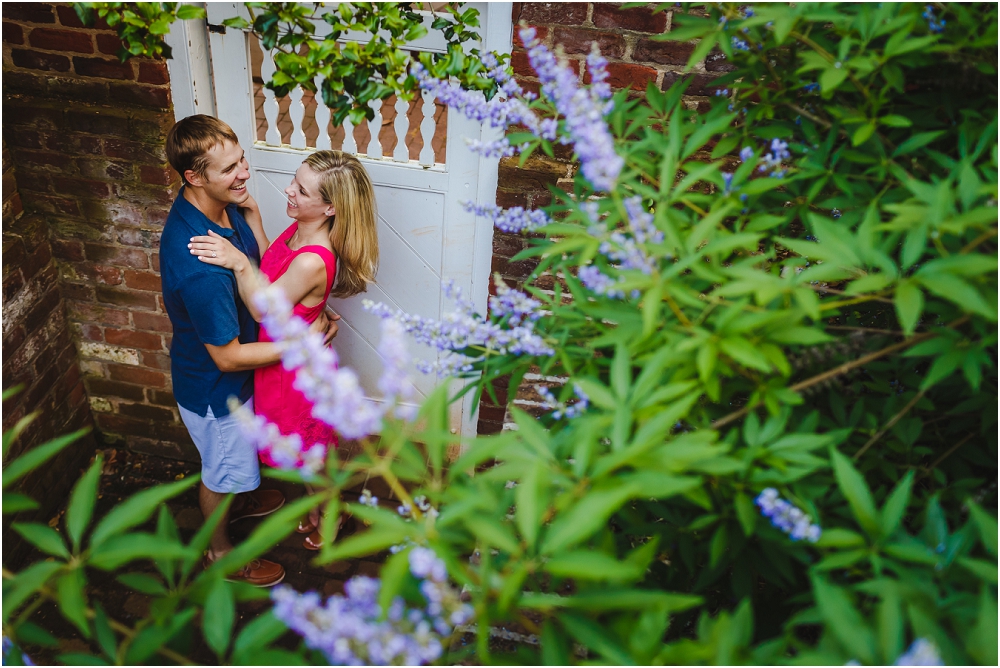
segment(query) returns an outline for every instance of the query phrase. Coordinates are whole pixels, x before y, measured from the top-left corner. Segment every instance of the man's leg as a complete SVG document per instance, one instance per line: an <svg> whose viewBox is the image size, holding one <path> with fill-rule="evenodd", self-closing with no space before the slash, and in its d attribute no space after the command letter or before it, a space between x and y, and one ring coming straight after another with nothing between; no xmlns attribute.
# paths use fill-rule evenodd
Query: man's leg
<svg viewBox="0 0 1000 668"><path fill-rule="evenodd" d="M228 523L229 511L227 510L215 527L209 544L209 559L213 561L223 556L230 551L233 547L228 535ZM202 481L199 486L199 503L202 514L206 521L216 510L226 497L226 494L211 491Z"/></svg>
<svg viewBox="0 0 1000 668"><path fill-rule="evenodd" d="M199 490L199 504L206 521L230 493L252 492L260 485L260 479L256 450L243 439L234 416L230 415L215 418L209 407L206 416L200 416L180 406L181 417L201 455L202 461L202 480ZM254 559L238 571L229 575L228 579L246 582L257 586L268 587L281 582L285 573L280 565L264 559ZM231 512L227 512L214 529L206 558L209 564L234 549L228 537L228 525Z"/></svg>

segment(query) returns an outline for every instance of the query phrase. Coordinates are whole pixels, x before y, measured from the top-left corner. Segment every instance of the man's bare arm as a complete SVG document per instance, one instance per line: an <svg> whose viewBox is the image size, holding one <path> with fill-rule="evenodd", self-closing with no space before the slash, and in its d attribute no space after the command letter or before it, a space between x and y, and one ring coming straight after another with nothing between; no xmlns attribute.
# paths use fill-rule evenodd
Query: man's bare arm
<svg viewBox="0 0 1000 668"><path fill-rule="evenodd" d="M218 368L224 372L233 372L250 370L278 363L281 357L278 345L271 342L241 343L237 338L222 346L217 346L205 344L207 350Z"/></svg>

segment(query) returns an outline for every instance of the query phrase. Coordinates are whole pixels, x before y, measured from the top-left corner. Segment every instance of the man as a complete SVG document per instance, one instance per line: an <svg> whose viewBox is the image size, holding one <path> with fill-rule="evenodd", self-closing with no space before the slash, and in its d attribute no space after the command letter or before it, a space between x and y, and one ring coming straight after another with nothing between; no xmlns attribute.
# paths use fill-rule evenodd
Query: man
<svg viewBox="0 0 1000 668"><path fill-rule="evenodd" d="M257 342L257 325L239 296L235 278L230 270L204 263L188 251L189 238L212 231L223 236L259 266L263 231L257 238L240 211L240 205L256 206L247 191L248 165L236 135L226 123L206 115L194 115L177 122L167 135L166 150L170 164L185 182L170 211L159 245L164 304L173 327L171 366L174 394L183 420L201 456L203 469L198 501L205 519L209 517L229 494L238 494L226 516L222 517L213 534L205 563L211 563L233 549L228 534L228 524L239 519L268 515L284 505L284 496L278 490L258 490L260 482L257 451L243 439L227 402L231 395L252 410L253 369L280 362L280 352L274 343ZM262 587L274 586L285 577L282 565L259 558L229 577ZM336 334L336 323L322 317L313 329L326 330L328 339Z"/></svg>

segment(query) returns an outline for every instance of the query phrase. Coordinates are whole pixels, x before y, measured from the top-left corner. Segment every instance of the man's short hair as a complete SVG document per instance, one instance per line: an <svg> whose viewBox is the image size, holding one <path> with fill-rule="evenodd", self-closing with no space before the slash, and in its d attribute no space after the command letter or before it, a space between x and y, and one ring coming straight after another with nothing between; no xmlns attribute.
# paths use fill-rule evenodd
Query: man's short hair
<svg viewBox="0 0 1000 668"><path fill-rule="evenodd" d="M238 137L228 124L212 116L199 114L187 117L175 123L168 133L166 140L166 153L170 164L179 174L187 185L187 179L183 176L188 169L204 177L209 164L208 153L213 147L228 141L238 145Z"/></svg>

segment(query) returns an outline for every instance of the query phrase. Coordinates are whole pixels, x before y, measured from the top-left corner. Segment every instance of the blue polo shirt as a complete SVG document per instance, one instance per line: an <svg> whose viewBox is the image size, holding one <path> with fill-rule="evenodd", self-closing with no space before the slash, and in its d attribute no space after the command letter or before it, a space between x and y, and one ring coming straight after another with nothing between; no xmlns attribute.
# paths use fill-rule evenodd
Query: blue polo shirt
<svg viewBox="0 0 1000 668"><path fill-rule="evenodd" d="M208 353L205 344L222 346L237 338L242 343L257 342L257 324L240 298L235 277L230 270L204 263L191 254L187 246L192 236L205 235L211 230L225 237L259 266L260 252L253 233L235 205L231 204L226 209L232 229L222 228L211 221L183 196L183 187L169 213L160 242L160 265L164 304L173 327L170 357L174 397L180 406L204 417L209 406L216 417L228 415L227 399L235 395L243 403L253 395L253 371L221 372Z"/></svg>

